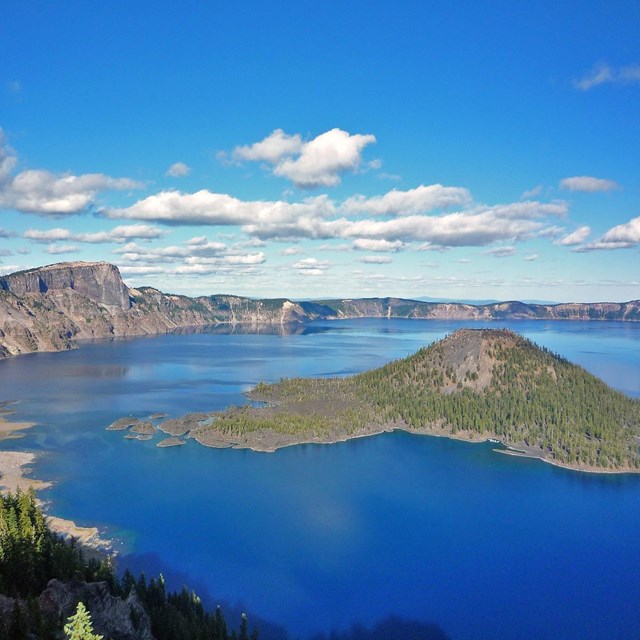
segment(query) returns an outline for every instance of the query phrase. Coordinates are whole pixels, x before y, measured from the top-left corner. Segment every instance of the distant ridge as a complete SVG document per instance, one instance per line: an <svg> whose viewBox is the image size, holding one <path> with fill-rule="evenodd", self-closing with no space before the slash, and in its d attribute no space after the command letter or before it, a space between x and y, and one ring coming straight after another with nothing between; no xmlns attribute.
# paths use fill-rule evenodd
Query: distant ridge
<svg viewBox="0 0 640 640"><path fill-rule="evenodd" d="M524 319L531 320L599 320L640 321L640 301L588 303L530 304L514 301L484 304L426 302L392 297L301 301L285 299L255 299L231 295L217 295L192 297L164 293L152 287L129 288L123 281L117 266L106 262L65 262L0 276L0 358L36 351L57 351L73 348L76 340L166 333L180 329L213 325L242 325L246 328L300 324L308 321L357 318L402 318L483 321Z"/></svg>

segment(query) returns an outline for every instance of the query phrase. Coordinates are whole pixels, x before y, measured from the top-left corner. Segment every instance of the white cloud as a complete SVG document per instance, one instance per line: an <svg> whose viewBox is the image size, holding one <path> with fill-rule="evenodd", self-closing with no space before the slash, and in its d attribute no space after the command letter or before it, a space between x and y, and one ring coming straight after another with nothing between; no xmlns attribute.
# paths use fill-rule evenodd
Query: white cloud
<svg viewBox="0 0 640 640"><path fill-rule="evenodd" d="M14 233L4 229L0 227L0 238L7 238L12 237L15 235Z"/></svg>
<svg viewBox="0 0 640 640"><path fill-rule="evenodd" d="M122 275L148 275L163 274L167 272L164 267L151 266L129 265L120 265L119 269Z"/></svg>
<svg viewBox="0 0 640 640"><path fill-rule="evenodd" d="M321 261L315 258L312 257L301 260L291 265L295 269L302 271L323 271L331 267L331 263L327 261Z"/></svg>
<svg viewBox="0 0 640 640"><path fill-rule="evenodd" d="M325 275L326 272L322 269L307 269L300 271L300 275L307 276L321 276Z"/></svg>
<svg viewBox="0 0 640 640"><path fill-rule="evenodd" d="M6 137L2 129L0 127L0 194L3 187L3 183L8 180L17 163L17 158L14 150L7 144Z"/></svg>
<svg viewBox="0 0 640 640"><path fill-rule="evenodd" d="M567 210L565 203L549 203L523 202L475 209L471 211L457 212L441 216L410 216L383 221L367 220L326 222L326 227L334 223L334 231L344 238L349 237L423 242L422 249L435 249L443 247L468 246L484 246L500 240L523 240L534 236L545 227L539 220L549 215L564 216Z"/></svg>
<svg viewBox="0 0 640 640"><path fill-rule="evenodd" d="M54 255L69 253L74 253L78 252L78 247L74 245L64 244L58 244L54 243L47 246L46 253Z"/></svg>
<svg viewBox="0 0 640 640"><path fill-rule="evenodd" d="M191 171L190 167L186 164L182 162L176 162L169 167L164 176L171 177L183 177L189 174Z"/></svg>
<svg viewBox="0 0 640 640"><path fill-rule="evenodd" d="M56 228L47 230L29 229L24 233L24 237L33 241L43 243L66 241L97 244L106 243L122 243L132 239L157 239L164 235L163 231L150 225L142 224L118 226L108 231L78 233L62 228Z"/></svg>
<svg viewBox="0 0 640 640"><path fill-rule="evenodd" d="M370 239L356 239L353 243L353 248L357 250L361 250L377 252L395 252L404 248L404 243L398 240L394 241Z"/></svg>
<svg viewBox="0 0 640 640"><path fill-rule="evenodd" d="M616 226L610 229L600 238L592 243L587 244L576 248L575 251L580 252L598 250L606 250L630 248L640 244L640 217L636 217L625 223Z"/></svg>
<svg viewBox="0 0 640 640"><path fill-rule="evenodd" d="M370 256L365 256L360 259L360 262L367 264L388 264L392 262L392 258L389 256L375 255Z"/></svg>
<svg viewBox="0 0 640 640"><path fill-rule="evenodd" d="M285 227L303 219L323 217L334 212L334 206L325 195L307 199L299 203L290 203L283 201L243 201L226 194L213 193L207 190L202 190L188 195L177 191L164 191L146 198L127 208L107 210L103 213L108 217L155 221L167 224L190 225L250 225L256 228L279 225Z"/></svg>
<svg viewBox="0 0 640 640"><path fill-rule="evenodd" d="M371 215L413 215L453 206L464 206L471 202L471 194L466 188L452 187L446 187L439 184L422 186L406 191L392 190L383 195L369 198L359 195L347 199L339 208L346 213L365 213Z"/></svg>
<svg viewBox="0 0 640 640"><path fill-rule="evenodd" d="M637 243L640 243L640 217L636 217L628 222L614 227L607 231L603 236L602 240L606 242Z"/></svg>
<svg viewBox="0 0 640 640"><path fill-rule="evenodd" d="M283 159L274 169L274 174L288 178L297 186L301 188L315 188L321 186L334 186L340 183L340 174L357 169L360 163L362 150L366 145L376 142L375 136L356 134L352 135L345 131L336 128L329 131L304 144L298 157L294 159Z"/></svg>
<svg viewBox="0 0 640 640"><path fill-rule="evenodd" d="M68 215L82 212L94 202L99 192L110 190L126 190L138 188L140 184L128 178L114 178L98 173L75 176L70 174L57 175L45 170L26 170L13 175L17 160L14 150L7 145L5 136L0 129L0 208L13 209L21 212L45 215Z"/></svg>
<svg viewBox="0 0 640 640"><path fill-rule="evenodd" d="M565 246L570 246L582 244L591 233L591 228L586 225L578 228L574 231L566 235L556 243Z"/></svg>
<svg viewBox="0 0 640 640"><path fill-rule="evenodd" d="M493 256L499 258L511 257L511 256L515 255L516 251L515 247L509 246L502 246L504 247L499 247L486 251L485 253Z"/></svg>
<svg viewBox="0 0 640 640"><path fill-rule="evenodd" d="M318 246L317 249L319 251L342 252L350 252L353 246L345 243L335 244L329 243L325 243Z"/></svg>
<svg viewBox="0 0 640 640"><path fill-rule="evenodd" d="M250 265L261 264L266 261L266 256L262 251L257 253L244 255L230 255L224 256L221 260L224 264L237 265Z"/></svg>
<svg viewBox="0 0 640 640"><path fill-rule="evenodd" d="M181 246L171 246L151 248L145 247L141 247L135 243L129 243L113 252L121 255L123 259L132 262L151 262L176 261L196 256L199 259L210 258L214 258L218 259L224 255L229 254L230 250L228 246L223 243L215 242L207 242L203 244Z"/></svg>
<svg viewBox="0 0 640 640"><path fill-rule="evenodd" d="M565 228L555 225L545 226L538 234L537 233L538 237L551 238L556 238L560 235L565 232Z"/></svg>
<svg viewBox="0 0 640 640"><path fill-rule="evenodd" d="M154 274L161 265L164 273L174 275L208 275L226 273L233 273L246 275L254 270L256 266L265 263L267 258L264 252L248 252L242 247L247 243L241 243L231 246L218 242L209 241L202 236L188 241L183 245L177 245L161 247L142 247L135 243L128 243L113 252L120 256L119 264L127 269L122 272L134 275Z"/></svg>
<svg viewBox="0 0 640 640"><path fill-rule="evenodd" d="M587 176L576 176L566 178L560 181L560 187L570 191L593 192L611 191L620 187L615 181Z"/></svg>
<svg viewBox="0 0 640 640"><path fill-rule="evenodd" d="M539 254L537 254L534 253L534 254L525 255L524 260L530 262L535 261L539 259Z"/></svg>
<svg viewBox="0 0 640 640"><path fill-rule="evenodd" d="M559 201L548 203L529 201L469 208L444 215L407 215L386 220L335 217L344 211L344 205L337 205L325 195L305 199L297 203L278 201L243 201L225 194L218 194L203 190L192 194L169 191L150 196L125 209L117 209L103 212L107 217L133 219L158 222L171 225L239 225L244 233L262 240L270 239L291 240L300 238L323 239L384 240L390 242L422 242L425 249L460 246L485 246L497 241L515 242L550 232L546 218L567 216L567 202ZM408 192L393 192L392 198L369 199L375 212L390 211L390 203L400 194L403 198ZM429 194L442 193L443 187L435 184L436 190L427 190ZM364 207L367 203L359 200L357 207ZM350 209L356 207L351 200ZM418 194L426 191L415 189Z"/></svg>
<svg viewBox="0 0 640 640"><path fill-rule="evenodd" d="M263 161L275 165L283 158L299 154L303 146L302 138L299 134L289 135L285 133L282 129L276 129L268 136L261 141L251 145L239 146L234 149L232 153L232 158L237 161L249 160L250 161Z"/></svg>
<svg viewBox="0 0 640 640"><path fill-rule="evenodd" d="M640 83L640 65L629 65L621 68L618 74L618 79L622 84L633 83Z"/></svg>
<svg viewBox="0 0 640 640"><path fill-rule="evenodd" d="M63 215L75 214L83 211L94 202L98 193L107 190L127 190L139 187L138 183L127 178L114 178L101 174L86 174L78 176L70 175L57 176L47 171L39 170L27 170L18 174L7 184L0 189L0 206L28 213Z"/></svg>
<svg viewBox="0 0 640 640"><path fill-rule="evenodd" d="M361 162L361 155L364 147L376 141L374 135L351 134L336 127L304 143L300 134L289 135L279 128L261 141L250 145L236 147L230 156L236 161L248 160L265 162L271 165L273 174L291 180L298 188L307 189L335 186L341 182L340 176L345 172L357 170Z"/></svg>
<svg viewBox="0 0 640 640"><path fill-rule="evenodd" d="M539 184L529 190L524 191L521 196L521 199L528 199L539 196L543 190L543 184Z"/></svg>
<svg viewBox="0 0 640 640"><path fill-rule="evenodd" d="M281 255L286 256L299 255L297 254L304 253L301 251L303 250L298 247L287 247L280 252Z"/></svg>
<svg viewBox="0 0 640 640"><path fill-rule="evenodd" d="M206 236L198 236L192 238L188 240L186 244L189 246L191 246L207 244L208 240Z"/></svg>
<svg viewBox="0 0 640 640"><path fill-rule="evenodd" d="M2 265L0 268L0 275L5 275L13 273L17 271L23 270L25 267L22 265L9 264L7 265Z"/></svg>
<svg viewBox="0 0 640 640"><path fill-rule="evenodd" d="M636 64L629 65L624 67L616 68L606 64L602 63L594 65L592 69L580 78L573 81L574 87L583 91L587 91L604 84L623 85L640 83L640 65Z"/></svg>

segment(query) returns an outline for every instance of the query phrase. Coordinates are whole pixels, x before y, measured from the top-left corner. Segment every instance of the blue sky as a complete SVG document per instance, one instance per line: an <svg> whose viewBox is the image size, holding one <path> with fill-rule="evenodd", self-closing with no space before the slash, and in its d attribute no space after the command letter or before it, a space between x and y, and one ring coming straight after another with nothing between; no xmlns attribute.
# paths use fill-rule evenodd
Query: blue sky
<svg viewBox="0 0 640 640"><path fill-rule="evenodd" d="M130 286L149 284L170 292L308 298L386 295L464 299L625 300L640 298L640 4L633 2L459 2L455 3L375 2L96 3L7 1L0 10L0 273L61 261L106 260L117 263Z"/></svg>

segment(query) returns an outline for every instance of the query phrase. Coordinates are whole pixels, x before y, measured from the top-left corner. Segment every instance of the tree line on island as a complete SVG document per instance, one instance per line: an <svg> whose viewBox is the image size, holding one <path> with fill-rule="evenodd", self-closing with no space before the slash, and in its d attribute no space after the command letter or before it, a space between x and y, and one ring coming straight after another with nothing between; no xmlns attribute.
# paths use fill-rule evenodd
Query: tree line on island
<svg viewBox="0 0 640 640"><path fill-rule="evenodd" d="M512 332L504 330L461 330L409 357L392 362L381 368L344 378L304 378L284 379L275 384L259 383L248 397L266 403L262 406L233 407L216 415L213 422L194 431L192 435L204 443L218 434L252 443L263 433L288 434L300 442L342 439L390 428L463 437L494 437L506 444L567 466L608 470L640 470L640 402L612 389L584 369Z"/></svg>
<svg viewBox="0 0 640 640"><path fill-rule="evenodd" d="M238 630L229 630L220 606L212 613L206 611L199 597L185 587L180 592L167 592L162 575L148 579L142 573L137 579L127 569L119 578L109 557L88 557L74 539L67 540L48 529L45 517L37 503L33 491L16 493L0 496L0 640L27 640L33 638L52 640L71 636L70 630L87 628L85 624L91 614L74 602L74 615L70 617L59 611L52 612L47 602L46 591L53 579L69 585L101 583L101 588L115 600L131 602L134 591L136 606L128 607L127 627L133 629L135 637L150 637L149 632L158 640L258 640L258 631L250 631L247 618L243 613Z"/></svg>

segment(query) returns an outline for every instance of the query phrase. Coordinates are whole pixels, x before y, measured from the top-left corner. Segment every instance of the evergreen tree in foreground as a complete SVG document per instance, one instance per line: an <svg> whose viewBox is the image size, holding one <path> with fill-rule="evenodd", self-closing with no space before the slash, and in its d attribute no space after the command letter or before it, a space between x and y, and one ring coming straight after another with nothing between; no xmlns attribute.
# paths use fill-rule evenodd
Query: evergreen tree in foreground
<svg viewBox="0 0 640 640"><path fill-rule="evenodd" d="M83 602L79 602L75 614L69 617L67 623L64 627L64 631L68 640L102 640L103 636L94 634L90 615Z"/></svg>
<svg viewBox="0 0 640 640"><path fill-rule="evenodd" d="M0 495L0 595L15 598L15 607L5 616L0 615L0 640L27 640L32 637L41 640L59 639L63 621L56 616L46 616L40 609L37 599L52 578L66 582L74 580L87 583L105 582L111 595L126 599L134 587L149 618L153 635L158 640L223 640L238 639L238 631L229 631L220 607L213 613L206 611L199 597L185 586L181 592L167 592L163 575L147 580L142 573L137 581L130 571L125 571L121 579L116 576L110 559L86 559L75 540L66 540L49 529L32 490L14 494ZM93 633L91 617L84 604L80 602L77 610L64 627L68 640L102 640L101 636ZM249 635L248 621L244 615L241 620L240 639L246 640ZM132 618L134 625L139 621L137 612ZM255 640L258 634L254 630L249 639Z"/></svg>

